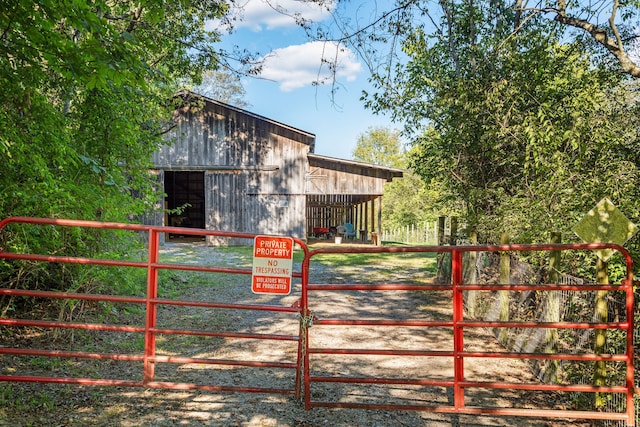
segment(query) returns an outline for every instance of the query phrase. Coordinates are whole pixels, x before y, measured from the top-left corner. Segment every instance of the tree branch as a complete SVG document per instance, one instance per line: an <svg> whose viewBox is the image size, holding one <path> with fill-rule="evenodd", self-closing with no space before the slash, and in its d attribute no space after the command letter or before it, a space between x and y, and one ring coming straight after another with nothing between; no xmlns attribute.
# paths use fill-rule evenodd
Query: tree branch
<svg viewBox="0 0 640 427"><path fill-rule="evenodd" d="M142 15L143 9L144 9L142 4L139 4L139 5L133 13L133 15L126 30L127 33L132 33L136 27L139 22Z"/></svg>
<svg viewBox="0 0 640 427"><path fill-rule="evenodd" d="M611 15L609 19L609 23L614 34L615 38L607 37L607 31L585 20L571 16L566 13L566 6L564 1L559 1L559 9L546 9L545 12L554 13L556 21L562 24L583 30L589 34L595 41L607 49L618 61L623 71L636 78L640 78L640 67L633 61L625 50L623 44L622 39L614 22L615 16L619 5L618 0L615 0Z"/></svg>

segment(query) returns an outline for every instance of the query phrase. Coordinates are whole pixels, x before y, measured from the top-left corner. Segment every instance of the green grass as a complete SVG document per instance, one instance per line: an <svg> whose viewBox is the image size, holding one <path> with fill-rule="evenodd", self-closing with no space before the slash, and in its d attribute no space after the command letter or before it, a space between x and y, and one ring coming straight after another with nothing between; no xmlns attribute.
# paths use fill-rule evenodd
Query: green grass
<svg viewBox="0 0 640 427"><path fill-rule="evenodd" d="M437 265L437 254L428 252L419 253L399 252L397 253L356 253L320 254L313 257L311 261L311 269L315 265L321 265L329 267L340 267L347 268L352 267L375 266L382 274L387 271L390 275L403 269L408 270L416 270L435 276ZM161 271L160 276L162 296L171 298L186 288L202 286L214 286L217 282L215 273L198 273L182 271ZM252 265L253 246L232 246L230 247L211 247L208 254L210 258L215 260L214 266L248 268ZM174 263L185 263L185 256L196 255L196 251L182 250L182 255L163 256L163 262ZM304 257L304 251L295 249L293 259L295 269L298 271ZM405 246L391 243L385 246ZM228 274L223 280L228 281ZM308 249L313 250L313 246Z"/></svg>
<svg viewBox="0 0 640 427"><path fill-rule="evenodd" d="M313 262L317 262L327 266L340 267L348 267L374 265L375 266L390 266L392 270L398 268L422 269L436 273L437 258L435 253L385 253L381 254L361 253L347 253L345 254L323 254L312 257Z"/></svg>
<svg viewBox="0 0 640 427"><path fill-rule="evenodd" d="M242 255L250 259L253 255L253 246L248 245L246 246L236 246L218 247L214 249L222 253L231 253L237 255Z"/></svg>
<svg viewBox="0 0 640 427"><path fill-rule="evenodd" d="M34 368L48 371L52 371L66 367L72 366L72 361L68 359L64 359L56 357L34 356L29 361L29 365Z"/></svg>

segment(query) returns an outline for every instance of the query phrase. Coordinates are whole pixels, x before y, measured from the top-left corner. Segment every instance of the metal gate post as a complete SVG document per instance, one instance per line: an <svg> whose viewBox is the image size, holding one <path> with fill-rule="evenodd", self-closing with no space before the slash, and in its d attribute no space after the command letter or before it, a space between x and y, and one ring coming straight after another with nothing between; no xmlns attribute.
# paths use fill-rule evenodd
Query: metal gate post
<svg viewBox="0 0 640 427"><path fill-rule="evenodd" d="M298 366L298 371L302 371L301 381L303 382L303 396L305 404L305 410L311 410L310 399L310 371L308 349L309 351L308 334L308 328L310 325L311 314L308 308L308 288L310 260L308 252L305 249L305 256L302 262L302 284L300 306L300 320Z"/></svg>
<svg viewBox="0 0 640 427"><path fill-rule="evenodd" d="M464 388L459 385L464 379L464 360L461 354L464 350L464 334L463 327L459 325L464 319L463 293L460 287L463 280L462 252L454 249L451 253L451 279L453 295L453 322L454 356L454 406L457 411L464 407Z"/></svg>
<svg viewBox="0 0 640 427"><path fill-rule="evenodd" d="M633 277L634 279L633 266L633 262L629 253L625 253L627 267L626 288L626 317L628 324L626 338L626 351L628 359L626 374L626 386L628 391L626 395L627 425L633 427L635 426L635 407L634 394L635 390L634 367L634 331L635 333L634 321L635 311Z"/></svg>
<svg viewBox="0 0 640 427"><path fill-rule="evenodd" d="M157 307L155 301L158 295L158 271L157 266L159 255L159 233L154 229L149 229L149 236L148 260L147 271L147 284L146 307L145 337L144 356L144 368L143 383L146 384L153 381L154 377L155 362L152 360L155 356L155 352L156 334L155 335Z"/></svg>

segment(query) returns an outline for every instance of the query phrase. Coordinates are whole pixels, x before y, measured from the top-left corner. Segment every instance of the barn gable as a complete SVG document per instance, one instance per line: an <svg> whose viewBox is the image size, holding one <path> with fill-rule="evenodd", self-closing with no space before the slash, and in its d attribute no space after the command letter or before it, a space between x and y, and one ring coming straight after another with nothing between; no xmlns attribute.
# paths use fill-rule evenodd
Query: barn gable
<svg viewBox="0 0 640 427"><path fill-rule="evenodd" d="M307 229L309 234L317 234L318 229L331 229L345 222L350 222L355 226L364 241L371 232L380 232L381 220L382 199L385 183L395 178L403 176L403 170L384 167L361 162L340 159L312 154L308 154L309 169L306 186L307 202Z"/></svg>
<svg viewBox="0 0 640 427"><path fill-rule="evenodd" d="M305 239L314 224L309 205L318 201L317 196L339 193L345 195L351 193L379 197L382 193L383 182L401 174L397 169L394 173L387 168L314 155L315 135L223 103L188 92L182 92L176 95L182 102L173 115L175 126L167 135L168 144L160 148L153 156L153 163L167 195L163 206L173 212L155 221L170 225L264 234L286 235ZM323 189L317 187L321 181L314 178L318 171L328 178L322 182ZM183 206L183 212L174 211ZM362 199L352 198L351 203ZM210 244L223 243L211 240Z"/></svg>

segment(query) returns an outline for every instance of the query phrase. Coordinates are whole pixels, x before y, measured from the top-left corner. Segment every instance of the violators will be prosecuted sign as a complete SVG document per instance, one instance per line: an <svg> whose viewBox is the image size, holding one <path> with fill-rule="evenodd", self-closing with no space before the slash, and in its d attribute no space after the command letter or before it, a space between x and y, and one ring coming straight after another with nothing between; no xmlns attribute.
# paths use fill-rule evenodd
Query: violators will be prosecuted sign
<svg viewBox="0 0 640 427"><path fill-rule="evenodd" d="M254 240L253 258L252 289L253 293L282 294L289 294L291 290L291 286L293 263L293 239L289 237L256 236Z"/></svg>

